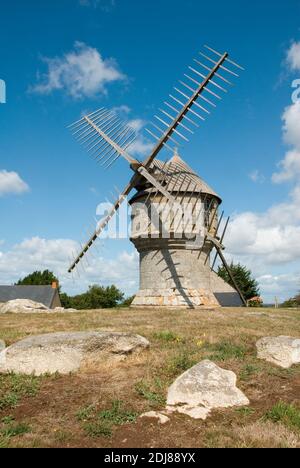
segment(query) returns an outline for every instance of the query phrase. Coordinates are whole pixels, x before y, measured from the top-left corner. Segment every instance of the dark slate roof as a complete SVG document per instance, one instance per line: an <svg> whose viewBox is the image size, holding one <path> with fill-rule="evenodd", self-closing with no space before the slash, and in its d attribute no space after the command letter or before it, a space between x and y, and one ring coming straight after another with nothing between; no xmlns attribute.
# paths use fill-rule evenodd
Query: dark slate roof
<svg viewBox="0 0 300 468"><path fill-rule="evenodd" d="M7 302L11 300L20 299L27 299L44 304L46 307L51 308L56 294L57 294L57 289L53 289L52 286L33 286L0 286L0 302Z"/></svg>

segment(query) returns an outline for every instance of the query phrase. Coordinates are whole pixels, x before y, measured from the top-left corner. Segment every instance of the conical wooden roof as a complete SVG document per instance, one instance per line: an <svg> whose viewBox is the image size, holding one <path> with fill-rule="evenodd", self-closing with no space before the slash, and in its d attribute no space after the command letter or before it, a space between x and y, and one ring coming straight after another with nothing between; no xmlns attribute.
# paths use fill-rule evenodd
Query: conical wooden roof
<svg viewBox="0 0 300 468"><path fill-rule="evenodd" d="M164 182L164 184L170 192L189 193L193 192L207 194L217 198L221 203L222 201L219 195L200 177L193 171L179 155L177 150L174 155L167 163L157 160L154 161L153 168L157 175L159 174L158 179Z"/></svg>

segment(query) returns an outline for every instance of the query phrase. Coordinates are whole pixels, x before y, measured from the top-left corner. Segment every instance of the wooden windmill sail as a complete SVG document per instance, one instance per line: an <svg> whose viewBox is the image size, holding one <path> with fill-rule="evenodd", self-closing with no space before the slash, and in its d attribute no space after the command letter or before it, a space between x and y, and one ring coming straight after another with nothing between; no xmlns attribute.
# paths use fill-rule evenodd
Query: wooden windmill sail
<svg viewBox="0 0 300 468"><path fill-rule="evenodd" d="M204 238L201 245L197 246L200 256L204 251L207 256L206 262L212 249L216 249L217 254L226 268L244 305L247 305L233 277L222 252L224 248L222 242L225 234L219 235L220 221L217 217L218 203L214 204L213 200L218 200L218 196L211 197L204 186L199 189L200 183L196 176L191 171L176 169L176 161L167 165L156 159L164 147L177 154L176 148L180 146L182 142L188 142L188 136L194 132L208 116L222 98L220 94L227 93L227 88L232 85L230 79L239 77L237 71L243 68L231 60L227 52L220 53L205 45L206 52L199 52L199 59L194 59L194 65L189 67L185 77L173 91L168 100L155 116L150 128L145 129L155 141L154 147L146 159L141 162L130 154L130 148L137 136L136 132L127 124L119 120L115 113L106 109L102 108L84 117L70 127L78 140L84 144L98 162L107 167L111 167L119 158L125 159L133 172L133 176L115 201L111 210L76 256L70 265L69 272L72 272L85 256L132 190L143 188L147 193L143 199L144 204L149 199L153 201L158 195L171 206L175 206L179 198L183 200L189 199L194 201L196 207L197 200L201 200L204 208L203 214L206 218ZM185 247L191 244L185 241ZM173 268L169 261L168 268Z"/></svg>

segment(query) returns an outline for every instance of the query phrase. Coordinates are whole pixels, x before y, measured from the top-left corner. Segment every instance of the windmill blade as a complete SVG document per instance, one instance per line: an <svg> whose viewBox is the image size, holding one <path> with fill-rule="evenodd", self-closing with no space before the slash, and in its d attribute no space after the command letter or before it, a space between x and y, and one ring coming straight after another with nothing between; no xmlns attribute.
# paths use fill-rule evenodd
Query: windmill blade
<svg viewBox="0 0 300 468"><path fill-rule="evenodd" d="M102 108L100 110L85 116L79 121L74 124L73 127L77 128L75 133L79 135L79 139L88 144L88 146L92 143L92 147L89 147L89 151L96 146L96 157L108 168L121 156L127 160L133 170L147 180L165 196L170 201L175 202L170 193L157 181L141 163L127 153L127 149L133 142L137 138L134 130L119 120L114 113ZM96 138L96 144L94 141Z"/></svg>
<svg viewBox="0 0 300 468"><path fill-rule="evenodd" d="M162 115L154 116L166 130L156 127L160 133L160 137L155 136L156 144L152 152L144 162L145 167L150 166L160 151L170 140L172 141L174 134L183 140L188 142L188 139L184 132L193 133L193 131L188 127L189 123L196 124L189 118L189 112L200 119L199 120L204 121L205 119L201 113L210 114L210 112L205 106L198 103L198 98L215 108L217 106L212 100L208 99L207 94L220 101L221 97L215 90L219 92L227 93L226 85L233 85L227 78L223 76L222 71L226 73L228 72L233 76L239 76L223 65L227 63L234 67L243 68L230 59L228 52L220 53L211 48L206 47L215 56L217 53L217 58L209 58L209 65L204 65L194 58L196 65L207 71L206 75L194 67L189 67L189 70L196 76L192 77L185 75L188 79L196 84L196 88L190 86L181 80L180 83L184 90L174 87L175 92L180 95L179 98L170 94L169 97L174 101L174 105L165 102L165 105L176 113L175 117L163 109L158 109ZM177 109L178 104L182 107ZM154 126L156 124L150 123Z"/></svg>
<svg viewBox="0 0 300 468"><path fill-rule="evenodd" d="M96 154L95 158L99 158L110 165L110 161L113 155L116 154L122 157L130 164L135 164L139 162L136 159L129 155L127 151L128 146L137 138L137 132L130 126L120 120L114 112L101 108L101 109L83 117L81 120L71 125L71 128L76 130L74 134L83 144L87 145L89 151L93 150Z"/></svg>
<svg viewBox="0 0 300 468"><path fill-rule="evenodd" d="M133 177L131 182L127 185L119 197L106 217L102 221L97 228L90 238L82 248L80 252L74 259L72 263L69 268L68 272L71 273L77 266L81 261L86 254L96 241L110 221L130 192L134 187L136 182Z"/></svg>

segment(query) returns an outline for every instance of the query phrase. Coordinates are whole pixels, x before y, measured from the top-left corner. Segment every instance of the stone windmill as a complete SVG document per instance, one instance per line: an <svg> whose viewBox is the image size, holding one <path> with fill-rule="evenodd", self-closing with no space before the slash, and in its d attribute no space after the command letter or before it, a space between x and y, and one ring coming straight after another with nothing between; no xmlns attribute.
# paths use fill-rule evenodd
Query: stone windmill
<svg viewBox="0 0 300 468"><path fill-rule="evenodd" d="M180 144L177 140L188 141L187 134L193 133L192 129L197 128L221 99L220 92L227 92L224 86L233 84L225 76L239 77L235 68L242 68L230 59L227 52L222 54L206 46L209 55L199 52L206 63L194 59L197 68L189 66L189 74L184 74L190 84L180 81L181 89L174 87L177 95L169 94L170 102L165 102L164 107L151 123L153 129L145 129L156 141L153 150L144 161L140 161L130 155L130 148L137 136L135 130L118 118L115 113L103 108L82 118L71 126L74 134L103 166L110 167L121 157L127 161L134 174L128 184L115 201L110 212L98 225L96 230L72 262L68 272L73 271L85 256L133 189L136 192L129 202L132 209L132 230L131 239L140 254L140 288L133 303L133 307L182 307L186 308L247 305L226 262L223 253L223 241L228 221L222 234L219 231L223 215L219 216L219 207L223 200L179 157L177 148ZM227 270L234 288L224 282L213 270L217 255ZM173 157L165 162L156 159L164 148L173 152ZM215 259L211 265L211 252L216 249ZM205 75L198 69L202 68L207 71Z"/></svg>

